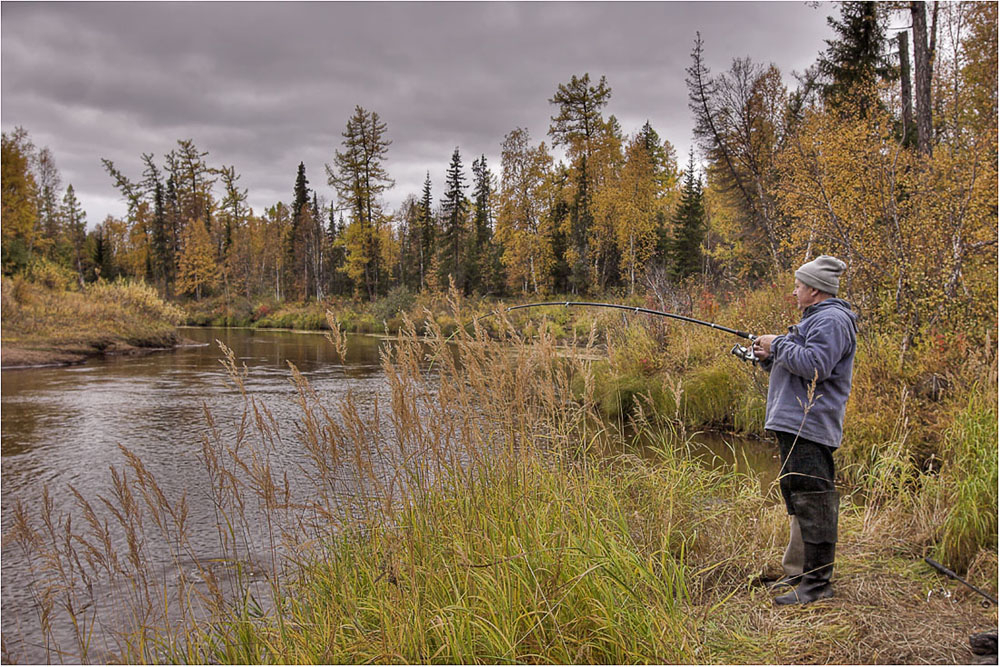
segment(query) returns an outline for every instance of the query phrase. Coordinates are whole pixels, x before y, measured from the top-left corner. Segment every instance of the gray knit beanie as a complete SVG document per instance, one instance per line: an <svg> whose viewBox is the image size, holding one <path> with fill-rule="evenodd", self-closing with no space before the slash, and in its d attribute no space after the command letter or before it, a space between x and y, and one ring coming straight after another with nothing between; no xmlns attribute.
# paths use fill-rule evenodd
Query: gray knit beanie
<svg viewBox="0 0 1000 667"><path fill-rule="evenodd" d="M839 288L840 276L846 268L846 264L833 256L823 255L803 265L795 272L795 277L803 283L808 286L832 295L837 295Z"/></svg>

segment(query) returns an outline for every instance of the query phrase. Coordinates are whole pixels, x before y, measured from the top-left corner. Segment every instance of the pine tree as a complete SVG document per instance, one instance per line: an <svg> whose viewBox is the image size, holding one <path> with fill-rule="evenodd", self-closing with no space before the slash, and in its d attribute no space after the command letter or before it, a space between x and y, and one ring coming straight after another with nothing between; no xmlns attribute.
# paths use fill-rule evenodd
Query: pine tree
<svg viewBox="0 0 1000 667"><path fill-rule="evenodd" d="M65 223L66 230L74 252L74 262L78 275L78 281L82 288L84 280L83 260L86 238L86 214L82 209L76 196L72 183L67 188L62 204L61 216Z"/></svg>
<svg viewBox="0 0 1000 667"><path fill-rule="evenodd" d="M895 77L894 70L887 61L885 31L877 3L869 1L851 1L840 3L841 16L840 20L828 16L827 22L836 35L836 39L826 40L827 49L818 62L819 71L827 79L821 90L824 98L833 108L856 110L863 116L878 102L875 86L876 80L888 80Z"/></svg>
<svg viewBox="0 0 1000 667"><path fill-rule="evenodd" d="M704 63L703 42L698 34L692 54L692 64L688 69L689 106L695 117L694 134L707 159L709 172L716 188L724 192L740 226L740 244L748 249L749 275L760 274L768 269L765 257L769 256L771 268L778 269L784 264L782 239L789 233L790 219L776 206L780 185L779 156L782 145L788 137L785 133L788 96L779 71L773 65L766 67L745 58L734 59L728 71L713 78Z"/></svg>
<svg viewBox="0 0 1000 667"><path fill-rule="evenodd" d="M429 172L427 172L423 188L423 193L419 205L418 219L419 257L420 290L427 288L427 281L436 238L436 231L435 219L432 207L432 185Z"/></svg>
<svg viewBox="0 0 1000 667"><path fill-rule="evenodd" d="M703 193L701 179L695 175L693 151L689 155L688 167L685 173L680 203L673 219L675 232L670 245L671 273L675 278L682 279L701 270L701 245L705 234Z"/></svg>
<svg viewBox="0 0 1000 667"><path fill-rule="evenodd" d="M446 191L441 203L442 235L442 244L440 249L439 276L442 284L448 284L450 275L459 289L467 290L467 273L464 258L464 251L467 238L467 216L468 204L464 194L465 180L459 148L456 146L446 176Z"/></svg>
<svg viewBox="0 0 1000 667"><path fill-rule="evenodd" d="M348 121L342 144L344 150L335 152L335 168L326 167L330 185L335 187L344 206L352 215L351 225L345 234L348 255L346 267L350 277L366 289L370 299L374 300L378 296L382 273L381 228L385 222L382 210L381 193L393 184L384 165L391 141L386 138L386 125L377 114L357 106L354 114Z"/></svg>
<svg viewBox="0 0 1000 667"><path fill-rule="evenodd" d="M568 84L560 84L555 95L549 100L550 104L558 105L559 113L552 117L549 132L555 146L565 145L575 173L574 191L570 212L570 241L573 251L573 280L575 288L585 291L589 286L588 276L589 238L593 217L591 206L594 182L592 159L599 139L607 130L601 111L610 99L611 91L603 75L596 86L591 85L588 72L581 77L573 76Z"/></svg>

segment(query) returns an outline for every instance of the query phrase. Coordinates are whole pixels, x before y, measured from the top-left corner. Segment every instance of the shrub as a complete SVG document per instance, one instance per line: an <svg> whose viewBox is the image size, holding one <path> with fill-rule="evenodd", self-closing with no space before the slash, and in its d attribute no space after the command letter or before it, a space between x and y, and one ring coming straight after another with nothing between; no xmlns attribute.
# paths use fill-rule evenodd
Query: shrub
<svg viewBox="0 0 1000 667"><path fill-rule="evenodd" d="M35 258L25 272L25 276L28 280L52 290L64 291L78 286L78 277L76 273L68 268L42 258Z"/></svg>
<svg viewBox="0 0 1000 667"><path fill-rule="evenodd" d="M372 304L371 309L373 315L376 321L380 324L412 308L415 302L415 296L404 286L399 286L394 288L384 297L377 300Z"/></svg>

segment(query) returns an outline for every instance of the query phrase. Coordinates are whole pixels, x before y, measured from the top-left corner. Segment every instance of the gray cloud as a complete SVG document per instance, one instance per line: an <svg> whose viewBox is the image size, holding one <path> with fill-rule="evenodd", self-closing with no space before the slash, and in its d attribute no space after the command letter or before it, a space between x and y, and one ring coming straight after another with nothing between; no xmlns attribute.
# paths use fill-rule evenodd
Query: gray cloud
<svg viewBox="0 0 1000 667"><path fill-rule="evenodd" d="M499 145L513 127L527 127L535 142L545 140L555 88L575 74L606 75L613 92L607 112L617 116L626 132L635 131L647 120L684 155L691 142L691 121L684 79L696 31L703 35L708 66L718 73L736 56L777 64L791 84L791 71L805 69L822 49L830 7L796 2L538 3L201 3L30 3L2 4L0 112L4 132L23 125L37 145L51 148L65 184L72 182L92 224L125 210L99 160L105 157L138 179L141 153L155 153L159 159L182 139L192 139L214 165L234 165L255 209L290 198L298 162L305 162L311 186L328 199L335 197L324 176L355 104L380 113L392 142L387 166L397 185L385 199L394 208L407 194L419 194L428 170L439 197L445 170L456 145L468 171L474 158L485 153L495 173L499 168Z"/></svg>

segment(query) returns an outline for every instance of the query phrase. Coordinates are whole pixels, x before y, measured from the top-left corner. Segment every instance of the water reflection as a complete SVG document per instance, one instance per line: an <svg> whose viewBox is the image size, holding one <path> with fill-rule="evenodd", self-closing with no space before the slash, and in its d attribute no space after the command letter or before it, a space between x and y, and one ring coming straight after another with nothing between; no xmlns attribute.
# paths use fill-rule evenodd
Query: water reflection
<svg viewBox="0 0 1000 667"><path fill-rule="evenodd" d="M206 411L214 416L225 439L235 434L243 407L242 395L227 384L217 339L235 352L237 363L250 371L246 387L270 409L279 423L292 425L300 415L287 363L294 363L324 402L335 403L350 391L361 405L389 398L379 364L379 348L387 343L369 335L348 337L348 366L341 362L324 336L315 334L191 328L182 333L196 344L143 357L115 357L92 360L83 366L2 371L2 529L5 536L10 534L14 502L22 502L32 516L41 512L41 488L50 488L56 514L70 512L74 504L70 484L88 499L112 496L110 467L122 470L127 462L119 444L138 455L172 503L185 494L191 511L192 543L211 554L217 540L217 521L209 496L211 481L198 457L206 425ZM42 638L25 628L34 627L31 595L23 583L32 575L19 549L2 540L2 628L7 648L17 647L16 658L36 662L46 660L46 655L30 648ZM275 462L289 470L303 458L290 437L288 448ZM71 647L71 635L63 637Z"/></svg>

